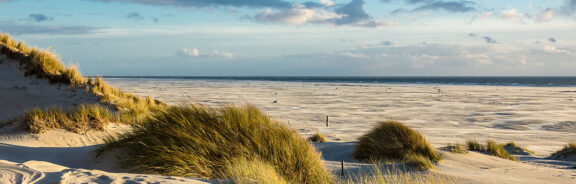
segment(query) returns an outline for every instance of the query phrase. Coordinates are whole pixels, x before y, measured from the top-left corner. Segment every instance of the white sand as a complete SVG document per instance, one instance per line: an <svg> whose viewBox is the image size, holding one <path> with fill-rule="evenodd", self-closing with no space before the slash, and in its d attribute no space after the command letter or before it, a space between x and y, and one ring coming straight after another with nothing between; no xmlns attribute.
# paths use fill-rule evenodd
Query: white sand
<svg viewBox="0 0 576 184"><path fill-rule="evenodd" d="M130 92L140 95L149 95L171 104L195 102L211 105L239 104L248 103L253 104L307 136L318 131L329 136L332 142L336 142L320 148L330 169L338 170L340 160L355 162L348 157L354 147L352 142L375 125L377 121L389 119L400 120L423 133L430 142L437 147L444 146L448 143L463 142L468 139L476 139L480 141L491 139L501 142L513 141L536 152L537 156L523 157L521 162L514 162L475 153L463 155L449 155L439 164L439 172L476 183L576 183L576 169L566 169L576 162L558 162L544 158L567 143L576 142L576 88L564 87L469 86L448 85L366 84L348 84L288 82L179 80L151 79L105 79L113 85ZM324 116L330 116L330 127L325 127ZM348 163L353 168L363 165L359 163Z"/></svg>
<svg viewBox="0 0 576 184"><path fill-rule="evenodd" d="M33 77L24 77L17 63L0 55L0 183L206 183L199 180L188 178L126 173L119 166L114 153L95 158L93 152L100 145L104 143L103 139L110 135L115 135L129 129L130 127L112 124L108 126L105 131L86 132L82 134L71 133L60 130L49 131L41 134L31 134L21 131L14 118L22 116L24 112L36 107L43 108L57 106L66 109L80 104L91 103L98 103L98 98L87 93L83 90L72 90L64 85L53 85L44 80L37 79Z"/></svg>

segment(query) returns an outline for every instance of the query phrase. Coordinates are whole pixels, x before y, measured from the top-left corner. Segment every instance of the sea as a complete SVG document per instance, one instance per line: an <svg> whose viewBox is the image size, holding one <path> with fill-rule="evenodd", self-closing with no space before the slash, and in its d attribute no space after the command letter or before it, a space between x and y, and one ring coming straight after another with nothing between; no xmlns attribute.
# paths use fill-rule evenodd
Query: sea
<svg viewBox="0 0 576 184"><path fill-rule="evenodd" d="M154 79L177 80L208 80L231 81L267 81L290 82L314 82L337 83L371 83L394 84L434 84L457 85L478 85L501 86L529 86L552 87L576 87L576 77L460 77L401 77L364 76L283 76L105 76L104 78L139 79Z"/></svg>

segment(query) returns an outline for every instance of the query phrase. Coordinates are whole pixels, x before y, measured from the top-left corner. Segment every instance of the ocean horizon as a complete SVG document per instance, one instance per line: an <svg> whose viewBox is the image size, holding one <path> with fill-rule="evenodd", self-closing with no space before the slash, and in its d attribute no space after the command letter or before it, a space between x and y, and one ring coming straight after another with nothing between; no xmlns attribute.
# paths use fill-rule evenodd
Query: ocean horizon
<svg viewBox="0 0 576 184"><path fill-rule="evenodd" d="M290 82L313 82L336 83L371 83L394 84L434 84L457 85L476 85L499 86L529 86L552 87L576 87L576 76L524 76L446 76L103 76L103 78L114 79L112 78L125 79L156 79L179 80L204 80L243 81L267 81Z"/></svg>

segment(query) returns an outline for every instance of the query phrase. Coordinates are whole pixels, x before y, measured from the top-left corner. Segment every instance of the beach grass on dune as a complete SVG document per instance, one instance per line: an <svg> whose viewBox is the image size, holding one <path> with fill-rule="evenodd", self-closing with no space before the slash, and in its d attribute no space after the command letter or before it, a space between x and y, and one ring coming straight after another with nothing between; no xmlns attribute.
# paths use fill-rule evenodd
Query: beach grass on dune
<svg viewBox="0 0 576 184"><path fill-rule="evenodd" d="M327 142L327 138L322 134L318 132L308 138L308 141L313 142L317 142L322 143Z"/></svg>
<svg viewBox="0 0 576 184"><path fill-rule="evenodd" d="M56 108L40 109L35 109L26 113L23 123L24 129L29 130L34 133L38 133L50 129L63 129L74 132L81 131L88 129L101 129L102 122L113 122L133 124L138 123L149 117L153 112L166 107L163 103L150 97L143 98L127 93L112 86L103 81L102 77L90 78L85 78L78 70L76 65L64 66L58 57L52 50L48 49L29 48L22 42L14 41L8 34L0 33L0 54L3 54L17 61L23 67L25 76L35 76L41 79L45 79L52 83L68 84L72 89L85 89L85 91L99 97L101 103L110 105L115 108L111 110L89 104L80 105L79 108L67 109ZM104 120L79 121L78 125L74 125L75 118L71 114L85 113L82 108L87 107L109 112L115 114Z"/></svg>
<svg viewBox="0 0 576 184"><path fill-rule="evenodd" d="M566 145L561 149L551 154L550 158L558 159L562 159L570 157L576 157L576 142L573 142Z"/></svg>
<svg viewBox="0 0 576 184"><path fill-rule="evenodd" d="M513 142L510 142L506 144L500 144L492 140L488 140L485 145L482 144L476 140L470 139L466 141L466 146L465 148L469 151L474 151L487 153L491 155L510 160L514 161L518 161L518 158L509 154L511 153L506 149L508 149L514 153L521 154L519 153L525 152L529 154L533 154L535 153L531 151L521 147L517 145Z"/></svg>
<svg viewBox="0 0 576 184"><path fill-rule="evenodd" d="M482 152L486 151L486 147L477 141L475 140L469 139L471 140L467 140L466 143L468 150L473 151L477 151Z"/></svg>
<svg viewBox="0 0 576 184"><path fill-rule="evenodd" d="M397 167L387 167L380 163L374 163L374 165L370 168L368 172L363 172L353 175L348 175L342 183L351 184L400 184L398 183L407 184L444 184L461 183L457 179L442 175L435 172L430 172L408 171L401 169Z"/></svg>
<svg viewBox="0 0 576 184"><path fill-rule="evenodd" d="M437 151L430 145L420 133L406 126L400 122L390 120L388 121L380 122L378 126L373 129L366 134L359 138L359 141L352 155L355 158L362 161L371 160L396 160L414 165L422 169L434 168L434 162L440 161L441 157Z"/></svg>
<svg viewBox="0 0 576 184"><path fill-rule="evenodd" d="M109 109L111 108L98 104L84 104L70 111L67 111L58 107L52 107L44 110L37 108L30 111L26 112L22 122L22 127L32 133L41 133L47 130L56 129L63 129L72 132L79 133L91 130L103 130L106 125L111 122L119 122L117 114Z"/></svg>
<svg viewBox="0 0 576 184"><path fill-rule="evenodd" d="M503 144L499 144L492 140L488 140L487 143L487 147L486 145L487 152L488 152L495 156L506 159L514 161L518 161L519 160L515 157L509 154L507 150L505 149Z"/></svg>
<svg viewBox="0 0 576 184"><path fill-rule="evenodd" d="M535 153L535 152L528 149L517 144L513 141L512 141L505 144L504 147L508 152L511 152L515 154L527 154L534 155Z"/></svg>
<svg viewBox="0 0 576 184"><path fill-rule="evenodd" d="M214 108L198 105L181 105L169 107L158 113L150 120L135 127L134 131L121 136L115 140L108 143L104 150L120 147L128 153L122 160L126 167L137 171L167 175L200 177L205 178L216 178L224 176L235 178L229 173L249 176L260 173L252 170L244 171L226 171L231 168L242 168L272 170L267 165L273 168L282 179L290 183L333 183L331 176L323 166L319 153L299 135L282 124L271 119L253 106L230 106L219 108ZM224 167L230 164L240 164L230 167Z"/></svg>
<svg viewBox="0 0 576 184"><path fill-rule="evenodd" d="M449 143L445 148L449 151L453 153L467 153L468 149L463 145L458 143Z"/></svg>
<svg viewBox="0 0 576 184"><path fill-rule="evenodd" d="M258 183L261 184L288 184L289 182L280 175L273 165L269 164L258 159L249 160L246 158L238 158L227 162L226 162L223 168L223 172L220 177L225 178L232 181L230 182L222 182L225 183L250 184Z"/></svg>

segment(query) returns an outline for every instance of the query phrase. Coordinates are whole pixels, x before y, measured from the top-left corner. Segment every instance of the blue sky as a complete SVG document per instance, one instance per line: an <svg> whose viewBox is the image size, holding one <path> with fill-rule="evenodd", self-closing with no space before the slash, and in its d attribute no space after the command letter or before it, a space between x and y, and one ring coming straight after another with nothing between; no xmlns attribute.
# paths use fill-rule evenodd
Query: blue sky
<svg viewBox="0 0 576 184"><path fill-rule="evenodd" d="M573 76L576 68L576 0L531 1L527 0L487 0L471 1L449 0L212 0L38 0L0 0L0 31L9 33L17 39L42 48L51 48L57 52L65 63L77 64L85 75L132 75L243 76L247 75L316 76L515 76L523 75Z"/></svg>

